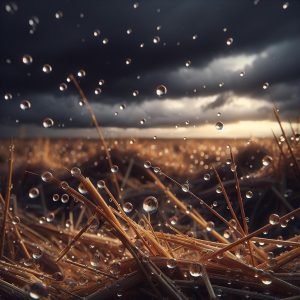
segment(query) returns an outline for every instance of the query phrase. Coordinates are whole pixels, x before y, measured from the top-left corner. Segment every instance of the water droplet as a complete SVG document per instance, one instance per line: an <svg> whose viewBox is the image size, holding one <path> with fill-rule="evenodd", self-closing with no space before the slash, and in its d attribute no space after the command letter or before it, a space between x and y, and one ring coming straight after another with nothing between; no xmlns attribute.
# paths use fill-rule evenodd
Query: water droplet
<svg viewBox="0 0 300 300"><path fill-rule="evenodd" d="M97 183L97 187L100 189L106 188L104 187L106 186L104 181L103 180L99 180Z"/></svg>
<svg viewBox="0 0 300 300"><path fill-rule="evenodd" d="M245 72L243 71L241 71L239 75L241 76L239 77L244 77L245 76Z"/></svg>
<svg viewBox="0 0 300 300"><path fill-rule="evenodd" d="M8 93L7 92L4 96L4 99L7 100L11 100L13 98L12 94Z"/></svg>
<svg viewBox="0 0 300 300"><path fill-rule="evenodd" d="M132 29L130 28L129 27L126 31L126 32L129 36L132 32Z"/></svg>
<svg viewBox="0 0 300 300"><path fill-rule="evenodd" d="M144 163L144 167L147 169L151 168L151 162L149 161L145 161Z"/></svg>
<svg viewBox="0 0 300 300"><path fill-rule="evenodd" d="M157 199L153 196L149 196L145 198L143 202L143 208L145 212L152 213L156 211L158 207L158 203Z"/></svg>
<svg viewBox="0 0 300 300"><path fill-rule="evenodd" d="M102 42L105 46L107 44L109 40L106 38L104 38Z"/></svg>
<svg viewBox="0 0 300 300"><path fill-rule="evenodd" d="M168 259L167 262L167 268L172 269L176 268L177 262L176 264L176 259L172 258L170 259Z"/></svg>
<svg viewBox="0 0 300 300"><path fill-rule="evenodd" d="M125 202L123 205L123 209L125 213L129 213L132 212L133 208L133 206L131 202Z"/></svg>
<svg viewBox="0 0 300 300"><path fill-rule="evenodd" d="M53 126L54 125L54 121L50 118L45 118L43 121L43 127L45 128L49 128Z"/></svg>
<svg viewBox="0 0 300 300"><path fill-rule="evenodd" d="M222 194L222 190L221 186L218 186L216 189L216 193L220 194L221 192Z"/></svg>
<svg viewBox="0 0 300 300"><path fill-rule="evenodd" d="M138 90L134 90L132 94L133 94L134 97L138 96L139 92Z"/></svg>
<svg viewBox="0 0 300 300"><path fill-rule="evenodd" d="M132 61L130 58L127 58L125 62L127 64L125 65L130 65Z"/></svg>
<svg viewBox="0 0 300 300"><path fill-rule="evenodd" d="M52 72L52 66L48 64L44 64L46 65L43 65L42 70L43 72L48 74Z"/></svg>
<svg viewBox="0 0 300 300"><path fill-rule="evenodd" d="M271 278L269 276L263 275L261 278L261 282L265 285L270 285L272 282Z"/></svg>
<svg viewBox="0 0 300 300"><path fill-rule="evenodd" d="M226 42L227 46L228 46L232 45L233 41L233 38L231 37L229 38L228 38Z"/></svg>
<svg viewBox="0 0 300 300"><path fill-rule="evenodd" d="M45 172L43 172L41 176L41 178L44 182L48 182L52 181L53 177L52 173L47 171Z"/></svg>
<svg viewBox="0 0 300 300"><path fill-rule="evenodd" d="M269 83L267 82L266 81L263 85L263 89L265 90L269 88Z"/></svg>
<svg viewBox="0 0 300 300"><path fill-rule="evenodd" d="M209 232L213 230L215 226L214 222L210 221L208 222L207 222L206 226L206 230Z"/></svg>
<svg viewBox="0 0 300 300"><path fill-rule="evenodd" d="M201 269L201 265L196 263L192 263L189 268L189 272L192 277L200 277L202 274Z"/></svg>
<svg viewBox="0 0 300 300"><path fill-rule="evenodd" d="M160 41L160 37L159 36L155 36L154 38L153 36L153 42L154 44L158 44Z"/></svg>
<svg viewBox="0 0 300 300"><path fill-rule="evenodd" d="M271 214L269 217L269 222L271 225L275 225L279 224L280 220L280 219L279 215L275 214Z"/></svg>
<svg viewBox="0 0 300 300"><path fill-rule="evenodd" d="M55 18L58 19L64 18L63 17L63 12L61 11L57 11L55 14Z"/></svg>
<svg viewBox="0 0 300 300"><path fill-rule="evenodd" d="M27 65L30 65L33 61L32 57L29 55L27 54L22 57L22 62Z"/></svg>
<svg viewBox="0 0 300 300"><path fill-rule="evenodd" d="M250 199L254 196L253 195L252 191L247 191L246 194L246 198Z"/></svg>
<svg viewBox="0 0 300 300"><path fill-rule="evenodd" d="M144 125L146 123L146 119L141 119L140 122L141 125Z"/></svg>
<svg viewBox="0 0 300 300"><path fill-rule="evenodd" d="M23 110L27 110L27 109L31 108L31 102L27 100L22 100L20 104L20 108Z"/></svg>
<svg viewBox="0 0 300 300"><path fill-rule="evenodd" d="M63 194L61 197L61 202L65 204L66 203L69 201L69 195L67 194Z"/></svg>
<svg viewBox="0 0 300 300"><path fill-rule="evenodd" d="M98 84L101 86L103 86L105 82L102 78L101 80L99 80Z"/></svg>
<svg viewBox="0 0 300 300"><path fill-rule="evenodd" d="M66 228L70 228L73 224L71 220L69 218L67 221L66 219L65 226Z"/></svg>
<svg viewBox="0 0 300 300"><path fill-rule="evenodd" d="M285 2L282 6L282 7L285 11L289 6L289 2Z"/></svg>
<svg viewBox="0 0 300 300"><path fill-rule="evenodd" d="M29 197L33 199L38 197L40 193L38 188L34 187L35 188L31 188L29 191Z"/></svg>
<svg viewBox="0 0 300 300"><path fill-rule="evenodd" d="M96 31L95 29L93 33L94 37L96 37L100 36L101 33L99 29L96 29Z"/></svg>
<svg viewBox="0 0 300 300"><path fill-rule="evenodd" d="M185 65L186 67L190 67L191 63L191 61L189 60L187 61L186 61Z"/></svg>
<svg viewBox="0 0 300 300"><path fill-rule="evenodd" d="M49 212L51 213L48 213L46 217L46 221L49 223L53 221L55 217L55 214L53 212Z"/></svg>
<svg viewBox="0 0 300 300"><path fill-rule="evenodd" d="M154 169L154 173L160 174L161 173L161 169L158 167L154 167L153 171Z"/></svg>
<svg viewBox="0 0 300 300"><path fill-rule="evenodd" d="M192 39L195 40L197 39L197 35L196 34L192 36Z"/></svg>
<svg viewBox="0 0 300 300"><path fill-rule="evenodd" d="M223 130L224 124L222 122L218 121L215 125L216 129L219 130Z"/></svg>
<svg viewBox="0 0 300 300"><path fill-rule="evenodd" d="M43 283L39 282L38 282L31 284L29 290L29 295L31 299L37 299L46 298L48 296L48 292L46 287Z"/></svg>
<svg viewBox="0 0 300 300"><path fill-rule="evenodd" d="M133 5L133 8L136 9L139 7L139 3L137 2L136 1Z"/></svg>
<svg viewBox="0 0 300 300"><path fill-rule="evenodd" d="M219 118L221 116L221 112L218 112L217 115Z"/></svg>
<svg viewBox="0 0 300 300"><path fill-rule="evenodd" d="M122 104L119 106L120 110L125 110L126 106L125 104Z"/></svg>
<svg viewBox="0 0 300 300"><path fill-rule="evenodd" d="M119 169L117 165L113 165L111 168L111 172L113 173L117 173Z"/></svg>
<svg viewBox="0 0 300 300"><path fill-rule="evenodd" d="M67 89L67 84L65 83L61 83L59 86L59 90L62 91L68 90Z"/></svg>
<svg viewBox="0 0 300 300"><path fill-rule="evenodd" d="M158 85L156 88L156 92L157 96L162 96L166 94L167 93L167 89L166 86L162 85Z"/></svg>
<svg viewBox="0 0 300 300"><path fill-rule="evenodd" d="M14 224L15 225L20 223L20 218L18 216L14 216L12 219L12 224Z"/></svg>
<svg viewBox="0 0 300 300"><path fill-rule="evenodd" d="M273 160L272 157L267 155L268 156L265 156L262 160L262 162L263 166L267 167L267 166L271 165Z"/></svg>
<svg viewBox="0 0 300 300"><path fill-rule="evenodd" d="M43 254L42 250L38 247L36 247L33 251L32 255L33 259L37 260L41 258Z"/></svg>
<svg viewBox="0 0 300 300"><path fill-rule="evenodd" d="M6 4L5 5L5 11L10 14L12 15L16 13L18 9L18 7L16 3L14 2L10 2Z"/></svg>
<svg viewBox="0 0 300 300"><path fill-rule="evenodd" d="M77 72L77 76L80 77L85 77L86 75L86 74L85 70L81 69Z"/></svg>
<svg viewBox="0 0 300 300"><path fill-rule="evenodd" d="M182 187L182 191L184 192L188 192L189 190L189 184L187 183L185 184L183 184Z"/></svg>
<svg viewBox="0 0 300 300"><path fill-rule="evenodd" d="M209 181L210 179L210 174L206 173L208 174L205 174L203 178L204 178L205 181Z"/></svg>
<svg viewBox="0 0 300 300"><path fill-rule="evenodd" d="M81 174L81 170L77 167L73 167L71 170L71 175L74 177L79 177Z"/></svg>

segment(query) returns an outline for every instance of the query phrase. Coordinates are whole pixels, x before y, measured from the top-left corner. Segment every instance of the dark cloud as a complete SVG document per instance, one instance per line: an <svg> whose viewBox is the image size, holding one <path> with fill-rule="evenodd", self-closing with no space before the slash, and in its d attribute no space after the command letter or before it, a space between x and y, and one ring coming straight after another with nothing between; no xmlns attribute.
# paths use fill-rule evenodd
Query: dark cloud
<svg viewBox="0 0 300 300"><path fill-rule="evenodd" d="M10 101L0 101L0 123L10 125L27 123L40 124L44 117L51 116L60 124L67 127L90 126L89 118L86 112L78 106L78 97L72 84L64 94L58 91L59 84L64 81L69 73L75 73L82 67L88 75L80 81L94 106L103 126L140 127L139 119L147 118L146 126L170 126L188 120L204 122L210 118L205 113L230 103L233 96L278 103L285 118L294 118L299 107L300 57L300 1L290 1L289 9L283 10L281 1L260 1L257 6L251 1L193 0L139 1L139 8L133 9L133 1L81 1L77 0L39 1L14 1L19 7L15 14L7 13L4 2L0 8L0 90L2 94L9 92L15 97ZM263 105L259 112L229 112L224 118L229 121L271 118L266 112L267 107ZM157 103L180 98L188 98L194 104L182 111L169 108L162 104L162 110ZM158 99L154 89L161 82L168 87L168 95ZM19 102L25 98L32 100L32 110L24 112L19 109ZM28 20L35 16L40 20L34 34L30 34ZM27 66L21 63L21 56L28 53L33 57L33 65ZM105 80L100 97L93 94L100 78ZM41 69L44 63L52 64L53 70L51 74L44 74ZM125 102L130 109L120 112L118 105ZM54 15L58 10L63 13L62 19L55 19ZM153 36L160 36L160 43L153 44ZM269 81L270 88L264 91L261 85ZM194 111L196 98L200 102L199 111ZM231 46L226 46L226 40L230 37L234 38ZM98 28L101 32L100 37L94 37L93 33ZM134 90L140 91L136 98L131 94ZM108 38L108 45L102 45L103 38ZM125 65L126 58L131 58L131 65ZM192 65L186 69L185 64L189 59ZM132 29L131 35L125 34L128 28ZM246 72L244 77L238 76L241 71ZM214 97L207 103L207 97ZM118 111L118 118L113 114Z"/></svg>

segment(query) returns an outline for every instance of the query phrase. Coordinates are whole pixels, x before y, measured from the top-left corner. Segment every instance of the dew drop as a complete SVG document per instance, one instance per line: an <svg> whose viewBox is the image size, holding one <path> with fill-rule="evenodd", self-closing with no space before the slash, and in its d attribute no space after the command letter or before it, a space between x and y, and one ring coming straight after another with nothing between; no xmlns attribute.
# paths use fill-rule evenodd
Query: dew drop
<svg viewBox="0 0 300 300"><path fill-rule="evenodd" d="M279 215L275 214L271 214L269 218L269 222L271 225L275 225L279 224L280 220L280 219Z"/></svg>
<svg viewBox="0 0 300 300"><path fill-rule="evenodd" d="M285 11L289 6L289 2L285 2L282 6L282 7Z"/></svg>
<svg viewBox="0 0 300 300"><path fill-rule="evenodd" d="M48 182L52 181L53 177L52 173L48 171L44 172L43 172L41 176L41 178L44 182Z"/></svg>
<svg viewBox="0 0 300 300"><path fill-rule="evenodd" d="M79 177L81 174L81 170L77 167L73 167L71 170L71 175L74 177Z"/></svg>
<svg viewBox="0 0 300 300"><path fill-rule="evenodd" d="M38 282L31 284L29 290L29 295L31 299L37 299L46 298L48 296L48 292L46 287L43 283L39 282Z"/></svg>
<svg viewBox="0 0 300 300"><path fill-rule="evenodd" d="M22 57L22 62L27 65L30 65L33 61L32 57L29 55L27 54Z"/></svg>
<svg viewBox="0 0 300 300"><path fill-rule="evenodd" d="M123 209L125 213L129 213L132 212L133 208L133 206L131 202L125 202L123 205Z"/></svg>
<svg viewBox="0 0 300 300"><path fill-rule="evenodd" d="M156 88L156 92L157 96L162 96L166 94L167 93L167 89L166 86L162 85L158 85Z"/></svg>
<svg viewBox="0 0 300 300"><path fill-rule="evenodd" d="M265 90L269 88L269 83L267 82L266 81L263 85L263 89Z"/></svg>
<svg viewBox="0 0 300 300"><path fill-rule="evenodd" d="M159 36L155 36L154 38L153 36L153 42L154 44L158 44L160 41L160 37Z"/></svg>
<svg viewBox="0 0 300 300"><path fill-rule="evenodd" d="M44 73L48 74L52 72L52 66L48 64L44 64L46 65L43 65L42 70Z"/></svg>
<svg viewBox="0 0 300 300"><path fill-rule="evenodd" d="M265 156L262 160L262 162L263 166L267 167L272 164L273 159L271 158L273 157L266 155L268 156Z"/></svg>
<svg viewBox="0 0 300 300"><path fill-rule="evenodd" d="M20 223L20 218L18 216L14 216L12 219L12 224L14 224L15 225Z"/></svg>
<svg viewBox="0 0 300 300"><path fill-rule="evenodd" d="M143 210L148 213L152 213L156 211L158 207L158 200L153 196L149 196L145 198L143 202Z"/></svg>
<svg viewBox="0 0 300 300"><path fill-rule="evenodd" d="M228 46L232 45L233 41L233 38L231 37L229 38L228 38L226 42L227 46Z"/></svg>
<svg viewBox="0 0 300 300"><path fill-rule="evenodd" d="M60 19L63 18L63 12L61 11L57 11L54 16L55 16L56 19Z"/></svg>
<svg viewBox="0 0 300 300"><path fill-rule="evenodd" d="M207 222L206 226L206 230L209 232L213 230L215 226L214 222L210 221L208 222Z"/></svg>
<svg viewBox="0 0 300 300"><path fill-rule="evenodd" d="M53 126L54 125L54 121L50 118L45 118L43 121L43 127L45 128L49 128Z"/></svg>
<svg viewBox="0 0 300 300"><path fill-rule="evenodd" d="M224 124L222 122L218 121L215 125L216 129L220 131L223 130Z"/></svg>
<svg viewBox="0 0 300 300"><path fill-rule="evenodd" d="M96 29L95 31L94 29L93 36L96 37L100 36L100 32L101 33L99 29Z"/></svg>
<svg viewBox="0 0 300 300"><path fill-rule="evenodd" d="M21 100L20 107L22 110L26 110L31 108L31 102L27 100L23 100L22 102Z"/></svg>
<svg viewBox="0 0 300 300"><path fill-rule="evenodd" d="M119 169L117 165L113 165L111 168L111 172L113 173L117 173Z"/></svg>
<svg viewBox="0 0 300 300"><path fill-rule="evenodd" d="M144 168L148 169L151 168L151 162L149 161L145 161L144 164Z"/></svg>
<svg viewBox="0 0 300 300"><path fill-rule="evenodd" d="M176 259L172 258L170 259L168 259L167 262L167 268L172 269L176 268L177 262L176 264Z"/></svg>
<svg viewBox="0 0 300 300"><path fill-rule="evenodd" d="M253 195L252 191L247 191L246 194L246 198L250 199L254 196Z"/></svg>
<svg viewBox="0 0 300 300"><path fill-rule="evenodd" d="M77 76L82 78L83 77L87 76L86 75L86 71L82 69L81 69L77 72Z"/></svg>
<svg viewBox="0 0 300 300"><path fill-rule="evenodd" d="M62 91L68 90L67 89L67 84L65 83L61 83L59 86L59 90Z"/></svg>
<svg viewBox="0 0 300 300"><path fill-rule="evenodd" d="M97 186L100 190L101 189L105 188L106 184L105 186L105 181L104 180L100 180L97 182Z"/></svg>
<svg viewBox="0 0 300 300"><path fill-rule="evenodd" d="M189 190L189 185L190 184L186 183L181 186L183 187L181 187L183 192L188 192Z"/></svg>
<svg viewBox="0 0 300 300"><path fill-rule="evenodd" d="M29 191L29 196L32 200L33 199L38 197L40 193L38 188L34 187L35 188L31 188Z"/></svg>
<svg viewBox="0 0 300 300"><path fill-rule="evenodd" d="M210 179L210 174L206 173L208 174L205 174L203 178L204 178L205 181L209 181Z"/></svg>
<svg viewBox="0 0 300 300"><path fill-rule="evenodd" d="M189 272L192 277L200 277L202 274L201 269L201 265L200 265L196 263L192 263L189 268Z"/></svg>
<svg viewBox="0 0 300 300"><path fill-rule="evenodd" d="M61 202L65 204L66 203L69 201L69 195L67 194L63 194L61 197Z"/></svg>
<svg viewBox="0 0 300 300"><path fill-rule="evenodd" d="M4 95L4 99L7 100L11 100L13 97L11 93L7 93L5 94Z"/></svg>

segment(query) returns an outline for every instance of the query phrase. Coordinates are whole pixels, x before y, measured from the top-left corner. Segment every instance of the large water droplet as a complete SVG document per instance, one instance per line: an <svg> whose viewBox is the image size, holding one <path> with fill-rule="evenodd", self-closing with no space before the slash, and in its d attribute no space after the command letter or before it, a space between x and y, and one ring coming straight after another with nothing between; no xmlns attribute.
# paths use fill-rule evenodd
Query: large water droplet
<svg viewBox="0 0 300 300"><path fill-rule="evenodd" d="M20 108L23 110L27 110L27 109L31 108L31 102L27 100L22 100L20 104Z"/></svg>
<svg viewBox="0 0 300 300"><path fill-rule="evenodd" d="M53 126L54 125L54 121L50 118L45 118L43 121L43 127L45 128L49 128Z"/></svg>
<svg viewBox="0 0 300 300"><path fill-rule="evenodd" d="M27 65L30 65L33 61L32 57L29 55L27 54L22 57L22 62Z"/></svg>
<svg viewBox="0 0 300 300"><path fill-rule="evenodd" d="M38 197L40 193L38 188L34 187L35 188L31 188L29 191L29 197L33 199Z"/></svg>
<svg viewBox="0 0 300 300"><path fill-rule="evenodd" d="M156 211L158 207L158 200L153 196L149 196L145 198L143 202L143 208L145 212L152 213Z"/></svg>
<svg viewBox="0 0 300 300"><path fill-rule="evenodd" d="M156 88L156 92L157 96L162 96L166 94L167 93L167 89L166 86L162 85L158 85Z"/></svg>

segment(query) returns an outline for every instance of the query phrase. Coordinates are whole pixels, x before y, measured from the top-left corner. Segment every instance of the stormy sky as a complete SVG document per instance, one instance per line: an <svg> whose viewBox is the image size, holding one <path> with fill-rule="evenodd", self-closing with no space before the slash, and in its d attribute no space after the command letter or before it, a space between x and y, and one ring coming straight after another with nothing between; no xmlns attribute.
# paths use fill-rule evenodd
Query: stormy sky
<svg viewBox="0 0 300 300"><path fill-rule="evenodd" d="M85 134L92 126L86 108L79 105L79 96L72 83L65 81L69 73L77 76L78 70L84 70L86 75L78 79L90 102L101 125L114 133L124 135L149 135L162 133L166 136L179 134L197 136L215 133L214 123L223 121L225 136L227 128L232 135L236 135L233 128L242 130L251 127L251 134L259 136L269 133L273 119L272 104L279 106L283 120L296 122L300 109L300 1L259 0L160 0L129 1L123 0L51 0L1 1L0 14L0 91L2 96L0 103L0 137L24 134L28 136L43 135L55 136ZM43 128L42 123L47 117L53 119L55 125L50 129ZM156 87L162 84L167 87L167 93L159 97L156 93ZM19 104L24 100L30 101L31 108L23 111ZM24 64L21 59L25 55L32 56L32 64ZM51 65L52 71L46 74L42 69L45 64ZM66 82L68 89L60 92L59 85ZM239 136L248 135L250 131L245 130ZM101 93L95 94L96 89L101 89ZM100 80L104 81L103 85L99 85Z"/></svg>

